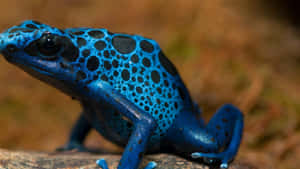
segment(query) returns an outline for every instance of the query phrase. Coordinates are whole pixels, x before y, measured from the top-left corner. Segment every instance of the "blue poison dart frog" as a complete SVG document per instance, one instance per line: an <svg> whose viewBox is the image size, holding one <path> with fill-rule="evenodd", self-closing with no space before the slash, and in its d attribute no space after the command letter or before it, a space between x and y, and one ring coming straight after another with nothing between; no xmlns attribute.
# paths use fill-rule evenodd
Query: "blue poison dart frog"
<svg viewBox="0 0 300 169"><path fill-rule="evenodd" d="M60 149L64 151L75 149L84 151L83 142L89 132L93 128L109 140L125 148L117 169L137 169L144 153L166 152L173 153L192 159L197 159L212 165L218 165L222 168L228 168L228 163L232 161L236 155L241 141L243 129L243 115L237 108L229 104L222 106L206 125L203 120L199 108L192 100L175 67L164 54L156 41L137 35L132 35L110 32L105 29L83 28L69 28L63 30L34 21L25 21L19 25L11 27L0 35L0 50L7 61L16 65L33 76L51 85L77 100L81 103L83 110L72 130L67 144ZM108 169L105 159L98 159L97 164L104 169ZM156 162L150 162L145 169L152 169L156 167Z"/></svg>

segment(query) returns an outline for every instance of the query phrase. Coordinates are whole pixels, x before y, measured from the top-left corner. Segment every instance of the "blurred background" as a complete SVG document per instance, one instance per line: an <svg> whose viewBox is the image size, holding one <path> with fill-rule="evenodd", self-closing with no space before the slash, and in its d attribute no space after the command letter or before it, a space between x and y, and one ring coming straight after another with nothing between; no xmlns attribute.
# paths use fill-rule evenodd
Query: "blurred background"
<svg viewBox="0 0 300 169"><path fill-rule="evenodd" d="M240 151L237 158L248 162L261 168L295 169L300 167L300 49L300 3L293 0L255 0L249 1L229 0L111 0L0 0L0 30L2 31L27 19L33 19L59 28L78 27L89 27L106 28L113 32L122 32L138 34L155 39L161 46L167 55L176 65L192 96L201 107L206 120L224 103L233 103L242 109L245 115L245 131ZM0 148L19 150L52 151L65 143L70 129L80 112L79 104L55 89L33 78L5 61L2 56L0 63ZM96 132L92 132L89 136L86 145L94 147L100 147L114 151L121 151L121 149L105 140Z"/></svg>

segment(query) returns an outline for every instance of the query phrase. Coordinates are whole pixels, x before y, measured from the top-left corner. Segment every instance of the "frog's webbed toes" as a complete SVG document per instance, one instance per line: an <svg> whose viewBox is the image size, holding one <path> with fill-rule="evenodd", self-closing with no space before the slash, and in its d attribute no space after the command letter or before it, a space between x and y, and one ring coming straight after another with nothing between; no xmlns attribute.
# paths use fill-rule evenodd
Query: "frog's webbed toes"
<svg viewBox="0 0 300 169"><path fill-rule="evenodd" d="M82 145L82 144L74 142L70 142L66 144L65 145L56 149L56 151L61 152L70 151L75 150L79 152L90 152L87 148Z"/></svg>
<svg viewBox="0 0 300 169"><path fill-rule="evenodd" d="M95 162L103 169L108 169L108 166L105 160L106 159L100 159ZM157 164L155 162L151 161L151 163L150 161L144 169L152 169L156 168Z"/></svg>
<svg viewBox="0 0 300 169"><path fill-rule="evenodd" d="M229 162L228 158L225 153L206 153L196 152L191 154L191 157L195 159L200 158L202 158L205 163L209 164L213 164L220 163L220 168L223 169L227 169L228 167L228 162Z"/></svg>

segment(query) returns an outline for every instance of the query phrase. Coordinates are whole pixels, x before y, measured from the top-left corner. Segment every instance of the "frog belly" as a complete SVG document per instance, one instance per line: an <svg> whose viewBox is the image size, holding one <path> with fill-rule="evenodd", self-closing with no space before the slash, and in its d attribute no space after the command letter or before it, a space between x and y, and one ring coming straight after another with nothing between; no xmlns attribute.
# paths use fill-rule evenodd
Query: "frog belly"
<svg viewBox="0 0 300 169"><path fill-rule="evenodd" d="M88 119L91 123L93 127L94 128L103 136L107 139L119 145L124 146L128 143L129 138L134 129L134 125L127 119L115 110L113 109L106 109L106 111L99 111L94 113L90 112L87 113L88 117ZM162 131L157 128L150 137L149 144L149 146L157 145L160 141L163 136Z"/></svg>

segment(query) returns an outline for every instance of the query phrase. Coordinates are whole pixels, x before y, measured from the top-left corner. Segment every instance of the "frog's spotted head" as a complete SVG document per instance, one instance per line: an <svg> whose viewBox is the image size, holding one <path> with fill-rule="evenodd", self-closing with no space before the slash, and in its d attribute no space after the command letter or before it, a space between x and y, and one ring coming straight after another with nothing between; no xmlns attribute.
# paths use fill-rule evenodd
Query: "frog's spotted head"
<svg viewBox="0 0 300 169"><path fill-rule="evenodd" d="M75 66L79 53L79 49L75 44L72 36L62 30L34 21L26 21L21 24L10 28L1 34L0 35L0 51L8 61L20 67L32 75L40 79L49 83L53 82L57 88L58 83L72 83L76 81L76 73L80 68Z"/></svg>

